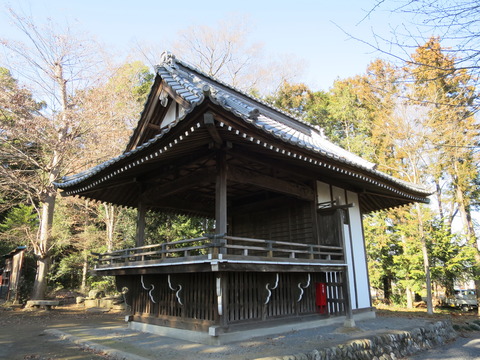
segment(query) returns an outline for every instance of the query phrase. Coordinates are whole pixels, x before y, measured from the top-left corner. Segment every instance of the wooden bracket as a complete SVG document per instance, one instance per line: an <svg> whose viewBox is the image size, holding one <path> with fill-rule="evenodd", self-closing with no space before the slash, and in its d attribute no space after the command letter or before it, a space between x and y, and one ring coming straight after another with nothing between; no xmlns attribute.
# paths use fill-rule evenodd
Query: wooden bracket
<svg viewBox="0 0 480 360"><path fill-rule="evenodd" d="M222 144L223 140L220 135L216 127L215 121L213 113L209 112L207 112L203 115L204 121L204 123L207 129L215 144L219 145Z"/></svg>

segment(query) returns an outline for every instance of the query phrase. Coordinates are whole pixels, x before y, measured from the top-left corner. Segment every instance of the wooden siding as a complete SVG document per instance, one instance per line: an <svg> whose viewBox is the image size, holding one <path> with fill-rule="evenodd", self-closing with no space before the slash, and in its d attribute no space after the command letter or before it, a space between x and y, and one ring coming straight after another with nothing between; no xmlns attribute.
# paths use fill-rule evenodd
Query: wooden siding
<svg viewBox="0 0 480 360"><path fill-rule="evenodd" d="M129 284L129 294L128 301L135 321L173 327L205 331L214 324L226 327L249 323L264 322L318 314L316 303L316 282L327 283L328 315L345 315L345 303L341 271L327 271L313 273L280 273L242 272L209 273L131 276L116 280L123 285ZM218 314L217 278L222 278L223 300L223 317Z"/></svg>
<svg viewBox="0 0 480 360"><path fill-rule="evenodd" d="M213 291L215 278L213 273L194 273L192 274L172 274L171 276L162 274L155 275L129 276L129 282L130 304L134 320L151 324L198 330L205 330L214 323L216 315L214 311L216 298Z"/></svg>
<svg viewBox="0 0 480 360"><path fill-rule="evenodd" d="M343 229L344 217L342 209L328 209L324 210L318 210L318 227L319 244L323 245L334 246L338 246L343 247L344 237L343 233Z"/></svg>
<svg viewBox="0 0 480 360"><path fill-rule="evenodd" d="M309 202L292 199L286 203L268 208L259 209L233 215L231 220L232 226L231 232L239 237L247 237L261 239L309 244L315 243L313 235L312 204Z"/></svg>

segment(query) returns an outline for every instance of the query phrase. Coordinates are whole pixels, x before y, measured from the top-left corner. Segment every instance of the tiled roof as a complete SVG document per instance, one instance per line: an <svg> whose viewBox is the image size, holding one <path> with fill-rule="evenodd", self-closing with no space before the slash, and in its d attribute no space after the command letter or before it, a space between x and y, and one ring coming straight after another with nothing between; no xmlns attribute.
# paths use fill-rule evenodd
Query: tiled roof
<svg viewBox="0 0 480 360"><path fill-rule="evenodd" d="M390 176L375 169L375 164L345 150L329 141L322 133L320 129L299 119L295 119L291 115L245 93L227 84L204 73L190 65L176 58L171 53L164 53L161 65L156 67L156 73L164 81L167 86L191 106L182 117L171 123L157 135L145 143L140 145L136 148L80 174L64 178L62 182L55 184L60 188L66 188L80 183L104 169L121 160L129 157L155 143L180 122L196 107L207 98L265 133L272 135L279 140L318 155L369 173L373 176L395 183L406 189L427 195L431 193L422 186L412 184Z"/></svg>

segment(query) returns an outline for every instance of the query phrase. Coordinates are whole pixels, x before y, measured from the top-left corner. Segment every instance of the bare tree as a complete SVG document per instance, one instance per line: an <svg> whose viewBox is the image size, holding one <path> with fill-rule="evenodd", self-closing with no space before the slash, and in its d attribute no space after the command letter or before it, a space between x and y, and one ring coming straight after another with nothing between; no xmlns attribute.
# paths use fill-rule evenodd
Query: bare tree
<svg viewBox="0 0 480 360"><path fill-rule="evenodd" d="M177 38L171 43L171 48L178 57L203 71L209 75L215 77L244 91L253 92L263 95L276 91L285 81L290 82L301 75L302 70L305 66L304 62L292 55L271 56L267 58L263 44L252 42L250 38L252 26L248 19L233 15L212 25L193 25L179 32ZM154 45L138 44L138 49L147 62L153 66L157 64L164 49L159 49Z"/></svg>
<svg viewBox="0 0 480 360"><path fill-rule="evenodd" d="M63 29L49 21L43 29L39 27L29 18L21 16L10 8L9 13L15 27L23 34L25 42L18 42L2 38L0 43L6 51L8 65L18 78L28 82L38 98L42 99L43 107L36 112L35 116L18 117L10 123L6 122L2 124L5 137L1 157L10 166L2 167L2 173L9 177L11 187L24 194L38 210L40 223L34 249L37 260L37 270L32 297L37 299L44 297L46 290L46 278L50 264L50 254L52 246L51 231L57 192L53 184L63 174L67 173L72 164L71 160L81 147L79 145L86 130L85 122L79 117L75 93L91 84L92 79L96 79L95 74L100 52L88 38L72 32L70 28ZM16 159L23 163L24 172L7 171L16 169L12 162Z"/></svg>

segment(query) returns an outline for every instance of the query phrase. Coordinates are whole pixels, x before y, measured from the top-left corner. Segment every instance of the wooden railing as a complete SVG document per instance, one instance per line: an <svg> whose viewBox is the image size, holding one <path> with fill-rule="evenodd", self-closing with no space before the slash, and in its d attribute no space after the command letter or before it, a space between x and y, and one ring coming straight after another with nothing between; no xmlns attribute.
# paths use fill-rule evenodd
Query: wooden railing
<svg viewBox="0 0 480 360"><path fill-rule="evenodd" d="M160 259L185 257L196 256L209 253L208 249L214 247L208 236L190 239L186 239L172 242L168 242L157 244L148 245L140 247L130 248L103 253L91 253L98 258L97 259L98 264L109 264L130 262Z"/></svg>
<svg viewBox="0 0 480 360"><path fill-rule="evenodd" d="M304 261L340 263L344 261L343 247L288 242L219 235L206 235L201 237L139 247L113 251L105 253L93 253L97 258L98 267L121 265L126 263L155 260L159 262L176 262L191 258L219 259L240 258L245 260L254 259L265 261L275 261L279 259L295 259Z"/></svg>
<svg viewBox="0 0 480 360"><path fill-rule="evenodd" d="M270 258L310 259L311 260L343 261L343 251L342 247L287 242L239 237L229 236L224 236L225 240L222 247L226 249L226 255L240 255L245 257L256 256Z"/></svg>

